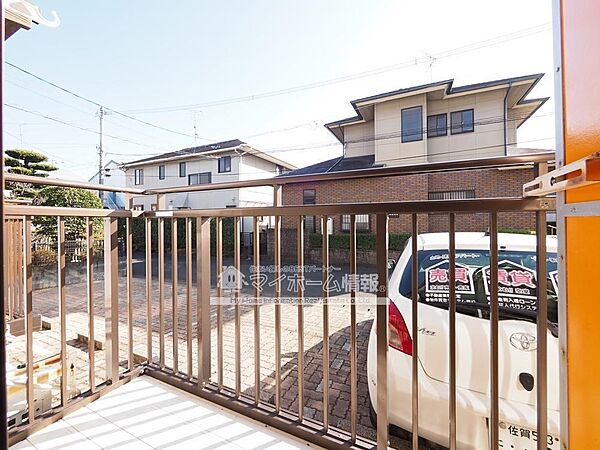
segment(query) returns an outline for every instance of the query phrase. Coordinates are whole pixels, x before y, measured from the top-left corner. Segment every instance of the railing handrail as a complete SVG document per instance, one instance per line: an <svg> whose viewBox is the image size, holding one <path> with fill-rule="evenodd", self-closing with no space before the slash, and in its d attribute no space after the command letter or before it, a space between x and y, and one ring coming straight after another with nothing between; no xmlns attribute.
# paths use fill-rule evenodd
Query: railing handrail
<svg viewBox="0 0 600 450"><path fill-rule="evenodd" d="M4 181L26 183L40 185L79 188L99 191L128 193L135 194L143 194L145 190L134 188L113 186L102 184L98 184L87 182L51 178L17 174L6 172L3 175Z"/></svg>
<svg viewBox="0 0 600 450"><path fill-rule="evenodd" d="M5 205L5 216L52 216L105 217L117 218L138 217L150 218L221 217L282 216L300 216L354 214L398 213L410 214L415 213L445 213L454 212L458 213L524 211L551 211L555 209L556 200L552 198L481 198L477 199L453 200L426 200L387 202L325 204L319 205L296 205L257 207L201 209L169 210L154 211L97 209L35 206Z"/></svg>
<svg viewBox="0 0 600 450"><path fill-rule="evenodd" d="M393 166L304 175L285 175L268 178L240 181L224 182L190 186L185 186L157 189L144 189L103 185L85 182L47 178L8 173L4 173L5 181L28 183L42 185L80 188L99 191L116 192L143 195L150 195L189 192L208 191L253 187L271 187L289 184L341 180L424 174L438 172L449 172L459 170L472 170L509 167L553 161L555 157L555 151L546 151L519 155L479 158L464 160L427 163L399 166Z"/></svg>
<svg viewBox="0 0 600 450"><path fill-rule="evenodd" d="M69 217L83 217L116 218L138 217L143 215L143 211L135 210L117 210L107 209L85 208L62 207L42 206L20 205L4 205L4 213L5 217L26 216L51 216L56 217L60 216Z"/></svg>

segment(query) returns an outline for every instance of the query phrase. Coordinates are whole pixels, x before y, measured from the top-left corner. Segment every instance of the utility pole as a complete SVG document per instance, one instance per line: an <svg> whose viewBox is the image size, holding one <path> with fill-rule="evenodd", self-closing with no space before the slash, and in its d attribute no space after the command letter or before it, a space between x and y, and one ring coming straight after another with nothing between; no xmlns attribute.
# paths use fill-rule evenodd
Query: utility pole
<svg viewBox="0 0 600 450"><path fill-rule="evenodd" d="M105 113L104 109L101 105L96 115L99 117L99 145L97 145L97 149L99 158L98 173L99 173L98 178L98 183L103 185L102 171L103 173L103 120Z"/></svg>
<svg viewBox="0 0 600 450"><path fill-rule="evenodd" d="M103 138L103 120L106 112L102 106L100 106L97 115L99 118L99 143L97 146L98 155L99 159L98 172L98 183L103 184ZM103 191L99 191L99 196L102 201L104 200Z"/></svg>
<svg viewBox="0 0 600 450"><path fill-rule="evenodd" d="M199 137L197 131L197 115L200 113L202 113L202 111L193 111L193 119L194 139L194 146L196 146Z"/></svg>

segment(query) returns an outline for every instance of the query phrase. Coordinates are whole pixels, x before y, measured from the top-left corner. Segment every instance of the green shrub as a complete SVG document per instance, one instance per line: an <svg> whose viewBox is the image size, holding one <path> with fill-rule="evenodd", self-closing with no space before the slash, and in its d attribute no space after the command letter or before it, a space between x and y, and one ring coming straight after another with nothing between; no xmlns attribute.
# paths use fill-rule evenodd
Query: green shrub
<svg viewBox="0 0 600 450"><path fill-rule="evenodd" d="M498 228L498 232L501 233L520 234L524 234L529 235L534 234L536 233L532 230L518 229L504 228Z"/></svg>
<svg viewBox="0 0 600 450"><path fill-rule="evenodd" d="M57 264L57 253L49 249L41 248L32 251L32 264L38 266L46 266L53 265Z"/></svg>
<svg viewBox="0 0 600 450"><path fill-rule="evenodd" d="M330 235L329 236L329 245L330 249L350 249L350 235L347 233L335 233ZM358 233L356 237L357 250L376 250L376 236L372 233ZM389 250L402 250L406 242L410 237L411 233L390 233L388 245ZM322 248L322 235L319 233L310 233L308 241L310 248Z"/></svg>
<svg viewBox="0 0 600 450"><path fill-rule="evenodd" d="M133 247L134 251L145 251L146 227L145 219L137 218L132 221ZM233 255L234 233L234 222L233 218L223 218L223 255L227 257ZM185 248L186 240L185 219L177 219L177 247L180 249ZM164 219L164 241L166 250L171 250L172 223L171 219ZM152 241L152 250L158 249L158 220L152 218L151 223ZM216 249L216 219L212 218L210 226L211 232L211 253L215 255ZM192 219L192 247L194 252L196 245L196 227L197 219ZM119 238L125 239L125 220L119 222Z"/></svg>
<svg viewBox="0 0 600 450"><path fill-rule="evenodd" d="M98 196L92 192L82 189L69 188L49 186L37 191L33 202L41 206L50 206L72 208L102 208L102 203ZM40 236L56 238L58 230L56 217L44 216L34 216L33 223L35 226L35 233ZM76 240L86 235L86 217L66 217L65 222L65 236L66 240ZM102 218L93 219L94 234L100 237L102 228Z"/></svg>

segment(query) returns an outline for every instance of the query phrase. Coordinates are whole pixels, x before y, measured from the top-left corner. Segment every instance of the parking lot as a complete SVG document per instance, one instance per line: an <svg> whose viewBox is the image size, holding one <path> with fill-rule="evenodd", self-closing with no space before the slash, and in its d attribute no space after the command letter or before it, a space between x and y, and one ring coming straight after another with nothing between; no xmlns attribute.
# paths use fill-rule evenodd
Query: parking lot
<svg viewBox="0 0 600 450"><path fill-rule="evenodd" d="M329 307L329 409L331 426L350 431L350 319L349 294L332 295ZM306 304L304 308L304 415L307 419L323 420L323 307L319 304ZM67 285L67 349L69 361L73 363L77 388L82 391L88 389L88 358L86 341L88 334L88 321L85 284ZM298 411L298 348L297 305L285 304L281 306L281 407L294 413ZM373 304L357 304L357 389L358 435L374 439L375 433L369 416L366 365L368 338L374 315ZM33 312L41 315L48 329L34 333L34 361L60 352L58 303L56 287L34 291ZM260 306L260 396L262 401L274 404L275 386L275 307L271 304ZM254 306L241 305L240 309L241 339L241 390L246 395L254 397ZM145 278L139 274L133 281L134 322L133 333L135 358L146 358L146 291ZM231 305L223 305L223 380L226 387L235 388L235 308ZM106 377L103 346L104 336L104 311L103 282L95 281L94 286L95 339L97 343L95 367L96 383L101 383ZM187 369L186 291L185 280L180 280L178 288L178 365L180 372ZM165 364L173 367L173 332L171 285L169 276L164 288L165 320ZM120 360L125 371L127 355L127 319L125 282L120 280ZM158 359L159 337L158 282L153 282L153 357ZM211 306L212 380L217 381L217 306ZM10 339L8 351L11 362L15 367L25 361L24 336ZM193 371L197 370L197 339L193 331L192 347ZM393 437L393 445L398 448L409 448L409 442ZM193 329L196 321L196 297L194 289L192 293ZM307 287L307 296L320 294L320 288ZM374 293L362 293L361 299L374 299ZM322 279L320 270L306 278ZM291 295L284 282L282 295ZM334 271L340 282L344 271ZM245 292L253 290L249 283L244 288ZM368 272L370 267L362 267L362 272ZM144 263L138 260L136 270ZM214 288L211 295L217 296Z"/></svg>

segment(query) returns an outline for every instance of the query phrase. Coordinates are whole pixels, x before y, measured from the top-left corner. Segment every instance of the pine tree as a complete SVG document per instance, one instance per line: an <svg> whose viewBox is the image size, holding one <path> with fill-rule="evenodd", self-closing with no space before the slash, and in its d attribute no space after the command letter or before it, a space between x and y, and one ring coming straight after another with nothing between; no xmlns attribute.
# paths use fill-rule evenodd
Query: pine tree
<svg viewBox="0 0 600 450"><path fill-rule="evenodd" d="M48 157L39 152L23 149L13 149L5 151L4 163L8 172L16 174L27 175L41 177L48 177L50 172L57 170L57 167L47 162ZM25 183L16 183L12 182L7 184L7 189L12 191L14 198L33 198L37 191L33 184Z"/></svg>

